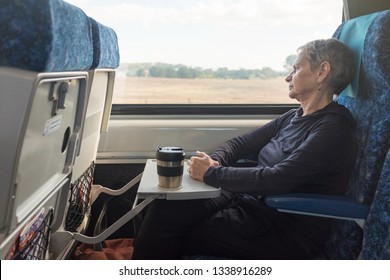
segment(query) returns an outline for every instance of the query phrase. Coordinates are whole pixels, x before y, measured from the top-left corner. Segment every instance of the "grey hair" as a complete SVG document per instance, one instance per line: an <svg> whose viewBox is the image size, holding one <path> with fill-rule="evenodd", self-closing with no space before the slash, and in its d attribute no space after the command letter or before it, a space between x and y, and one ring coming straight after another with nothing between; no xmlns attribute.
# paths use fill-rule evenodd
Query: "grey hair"
<svg viewBox="0 0 390 280"><path fill-rule="evenodd" d="M329 78L327 80L328 86L333 90L333 94L339 95L353 80L355 71L354 56L352 50L339 40L333 38L329 39L322 39L309 42L297 49L299 53L309 60L310 66L312 70L318 68L322 62L327 61L330 65L331 69Z"/></svg>

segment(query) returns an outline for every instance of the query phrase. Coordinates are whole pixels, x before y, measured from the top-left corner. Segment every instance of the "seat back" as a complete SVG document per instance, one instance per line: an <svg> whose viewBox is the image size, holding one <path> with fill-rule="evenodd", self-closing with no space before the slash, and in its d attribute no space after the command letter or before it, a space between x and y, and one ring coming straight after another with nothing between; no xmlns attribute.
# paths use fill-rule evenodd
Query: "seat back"
<svg viewBox="0 0 390 280"><path fill-rule="evenodd" d="M90 195L93 180L94 168L100 135L107 131L110 114L115 77L115 70L119 65L119 53L117 36L112 29L99 23L93 19L89 18L91 25L93 44L93 62L91 68L88 72L89 76L88 95L88 101L81 139L81 144L77 154L73 168L71 192L65 221L64 222L64 230L75 232L84 232L88 223L90 206L91 206Z"/></svg>
<svg viewBox="0 0 390 280"><path fill-rule="evenodd" d="M2 147L0 161L0 258L46 258L50 231L58 228L62 221L69 191L74 159L78 150L86 107L88 83L88 70L93 62L92 32L89 19L82 10L61 0L25 0L21 1L2 0L0 8L0 136ZM36 255L37 247L43 249Z"/></svg>
<svg viewBox="0 0 390 280"><path fill-rule="evenodd" d="M384 164L382 170L377 188L371 206L370 212L366 220L364 231L362 254L362 259L390 259L390 149L389 151Z"/></svg>
<svg viewBox="0 0 390 280"><path fill-rule="evenodd" d="M346 192L347 196L354 197L359 201L370 205L373 201L380 177L383 171L386 155L390 145L390 47L390 9L376 14L374 18L369 24L362 47L360 68L358 80L358 89L354 97L343 95L339 97L338 102L344 105L351 111L357 122L357 130L358 150L356 163ZM363 236L363 231L358 225L351 221L335 221L330 239L325 250L325 257L332 259L357 259L361 251ZM342 24L333 36L339 38L346 24ZM351 19L358 25L362 21L366 22L366 17ZM347 32L356 32L352 27ZM348 37L358 36L353 33ZM344 42L348 45L348 41Z"/></svg>
<svg viewBox="0 0 390 280"><path fill-rule="evenodd" d="M108 120L110 115L113 90L115 78L115 70L119 65L119 52L117 36L112 29L99 23L93 19L89 18L92 32L93 52L93 61L89 72L88 101L84 126L82 134L82 141L81 146L75 161L75 165L73 171L73 181L78 179L87 169L96 158L98 144L101 132L107 132Z"/></svg>

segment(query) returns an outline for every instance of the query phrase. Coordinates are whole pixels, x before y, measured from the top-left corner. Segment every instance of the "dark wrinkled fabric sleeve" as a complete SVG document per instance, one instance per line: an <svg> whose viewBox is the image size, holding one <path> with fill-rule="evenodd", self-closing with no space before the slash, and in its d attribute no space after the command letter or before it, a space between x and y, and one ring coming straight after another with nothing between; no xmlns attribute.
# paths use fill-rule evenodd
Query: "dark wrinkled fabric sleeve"
<svg viewBox="0 0 390 280"><path fill-rule="evenodd" d="M352 142L350 130L346 123L325 122L315 129L301 145L284 160L278 164L272 167L266 167L260 166L252 168L239 168L219 166L209 168L205 175L204 180L207 184L235 193L254 193L258 195L275 194L293 191L297 187L310 183L314 183L319 180L328 172L332 172L333 168L347 168L348 162L343 162L347 158L345 155L346 147ZM262 130L248 136L249 140Z"/></svg>
<svg viewBox="0 0 390 280"><path fill-rule="evenodd" d="M224 143L221 147L211 154L211 158L219 162L221 166L230 166L239 160L244 158L250 155L257 155L261 149L263 147L276 135L281 126L285 123L286 119L290 118L294 111L291 111L273 120L251 132L238 137L232 139Z"/></svg>

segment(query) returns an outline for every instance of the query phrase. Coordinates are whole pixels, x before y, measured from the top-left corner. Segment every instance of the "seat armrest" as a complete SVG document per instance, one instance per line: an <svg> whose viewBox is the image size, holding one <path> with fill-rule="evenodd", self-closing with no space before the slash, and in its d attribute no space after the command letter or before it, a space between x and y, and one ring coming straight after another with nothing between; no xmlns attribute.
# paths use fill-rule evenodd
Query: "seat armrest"
<svg viewBox="0 0 390 280"><path fill-rule="evenodd" d="M344 196L327 195L304 193L292 193L288 194L264 196L264 200L266 205L272 208L275 208L282 212L299 213L309 215L325 216L335 218L352 220L359 219L366 219L369 210L369 206L360 202L350 197Z"/></svg>

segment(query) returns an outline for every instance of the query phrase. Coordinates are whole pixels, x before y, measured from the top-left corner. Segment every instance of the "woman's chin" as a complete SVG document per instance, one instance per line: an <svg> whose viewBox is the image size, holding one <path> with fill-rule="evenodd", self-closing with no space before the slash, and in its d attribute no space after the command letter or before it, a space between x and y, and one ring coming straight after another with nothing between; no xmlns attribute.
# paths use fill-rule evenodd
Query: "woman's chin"
<svg viewBox="0 0 390 280"><path fill-rule="evenodd" d="M293 91L289 91L288 96L292 99L296 99L297 98L297 94Z"/></svg>

